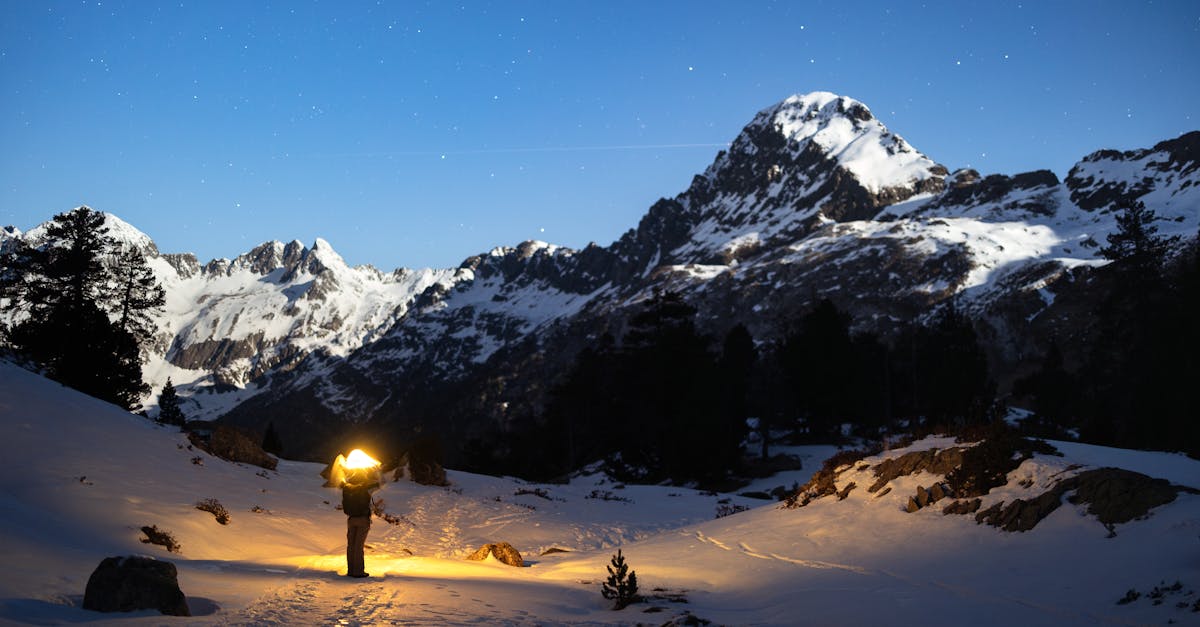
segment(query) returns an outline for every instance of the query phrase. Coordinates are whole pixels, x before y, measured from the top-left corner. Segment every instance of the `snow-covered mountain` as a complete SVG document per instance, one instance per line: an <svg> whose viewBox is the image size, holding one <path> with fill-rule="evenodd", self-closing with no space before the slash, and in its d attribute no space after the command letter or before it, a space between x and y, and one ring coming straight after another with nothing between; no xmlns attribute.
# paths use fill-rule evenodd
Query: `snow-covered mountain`
<svg viewBox="0 0 1200 627"><path fill-rule="evenodd" d="M156 391L170 376L187 400L184 410L193 418L217 417L260 430L273 421L306 451L351 425L471 432L460 416L501 424L522 407L536 408L554 377L566 369L575 353L608 330L618 337L631 310L657 290L675 290L700 309L702 329L718 334L741 322L762 342L774 338L816 299L829 298L853 316L856 325L885 335L954 296L984 324L994 365L1001 373L1040 350L1040 341L1066 322L1055 310L1089 268L1104 264L1097 251L1115 226L1113 210L1121 203L1139 199L1158 213L1160 234L1194 237L1200 224L1200 131L1129 152L1102 150L1082 159L1062 181L1051 171L985 176L971 169L950 173L882 124L861 101L824 92L793 96L760 112L685 192L654 203L636 227L610 245L571 250L536 241L467 258L457 269L381 272L369 267L349 268L327 243L267 243L240 257L201 265L190 255L151 255L169 297L159 342L145 371ZM153 250L132 228L109 216L123 238Z"/></svg>
<svg viewBox="0 0 1200 627"><path fill-rule="evenodd" d="M961 446L949 438L930 438L831 468L830 494L795 510L767 500L667 486L619 485L602 475L579 475L567 484L537 484L451 471L447 488L390 480L379 493L387 519L376 517L367 542L368 580L344 578L345 516L335 508L339 492L322 487L322 464L282 461L275 472L228 462L191 448L184 435L0 361L0 456L11 468L0 477L0 623L123 625L493 624L498 625L752 624L757 625L1003 625L1190 624L1200 615L1200 580L1195 563L1200 497L1184 490L1167 503L1135 493L1129 501L1154 502L1144 518L1105 526L1096 516L1113 515L1064 493L1029 532L1007 532L966 515L943 514L943 502L906 513L906 500L942 478L932 467L908 475L894 471L912 459L941 458ZM1037 454L1023 461L982 499L980 512L1002 503L1033 502L1046 490L1101 467L1117 467L1194 488L1200 479L1200 463L1184 456L1052 442L1064 455ZM102 615L81 608L86 581L103 558L119 555L146 555L175 565L192 617L167 619L152 610ZM647 599L618 612L599 594L610 558L620 548ZM766 478L745 489L759 491L806 481L833 447L796 447L809 469ZM464 559L489 542L509 542L524 556L526 568ZM177 553L142 541L151 524L178 542ZM226 526L195 505L213 498L231 516Z"/></svg>
<svg viewBox="0 0 1200 627"><path fill-rule="evenodd" d="M325 240L318 239L310 249L299 242L267 242L234 259L216 259L202 265L191 254L162 254L148 236L113 214L104 214L109 237L120 244L141 249L166 293L166 305L155 321L159 332L148 352L144 373L155 394L170 377L185 395L185 412L193 419L212 419L264 385L266 374L289 369L310 355L339 358L384 334L396 321L404 317L413 301L430 287L451 285L468 275L460 270L396 270L387 274L370 266L350 267ZM22 234L16 230L6 231L6 237L21 238L36 246L44 239L45 224Z"/></svg>
<svg viewBox="0 0 1200 627"><path fill-rule="evenodd" d="M231 396L218 404L194 402L189 413L196 418L216 416L222 405L258 388L267 373L288 369L313 353L339 358L380 336L406 314L413 301L431 286L453 284L461 273L454 270L397 270L387 274L369 266L349 267L326 241L319 239L309 249L299 242L267 242L231 261L219 258L201 267L192 256L181 255L156 258L155 268L168 296L159 329L163 342L145 370L156 389L170 377L194 398L206 391L209 397Z"/></svg>
<svg viewBox="0 0 1200 627"><path fill-rule="evenodd" d="M1062 317L1046 315L1062 285L1072 285L1079 272L1105 263L1096 251L1115 226L1112 210L1120 201L1141 199L1160 212L1160 234L1193 237L1200 223L1198 132L1130 153L1100 152L1085 158L1063 182L1049 171L983 176L969 169L951 174L880 123L861 102L827 93L792 97L759 113L724 153L680 195L656 202L636 227L609 246L574 251L532 243L469 259L462 267L472 274L452 287L430 290L390 332L340 361L313 363L279 379L274 387L231 411L228 420L261 429L270 415L284 415L310 428L331 423L425 426L434 414L444 434L470 436L462 416L502 425L516 415L534 413L548 382L568 367L572 354L607 330L618 336L632 308L658 290L678 291L701 311L701 327L718 335L739 322L759 340L770 340L818 298L829 298L853 316L857 326L885 335L953 296L986 325L989 348L1001 373L1042 350L1040 338L1054 335ZM441 395L432 392L460 378L470 382Z"/></svg>

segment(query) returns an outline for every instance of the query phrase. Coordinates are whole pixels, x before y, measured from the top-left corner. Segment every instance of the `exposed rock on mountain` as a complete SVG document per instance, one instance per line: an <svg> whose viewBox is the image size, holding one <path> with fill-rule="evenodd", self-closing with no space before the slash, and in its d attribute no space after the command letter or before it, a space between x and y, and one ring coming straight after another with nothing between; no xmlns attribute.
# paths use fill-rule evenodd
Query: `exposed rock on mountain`
<svg viewBox="0 0 1200 627"><path fill-rule="evenodd" d="M1174 139L1158 143L1153 148L1128 151L1102 150L1087 156L1071 170L1065 182L1072 201L1086 211L1111 209L1115 205L1140 199L1149 206L1153 206L1160 215L1174 217L1181 212L1192 211L1194 217L1196 201L1200 194L1196 189L1196 177L1200 164L1200 132L1191 132Z"/></svg>

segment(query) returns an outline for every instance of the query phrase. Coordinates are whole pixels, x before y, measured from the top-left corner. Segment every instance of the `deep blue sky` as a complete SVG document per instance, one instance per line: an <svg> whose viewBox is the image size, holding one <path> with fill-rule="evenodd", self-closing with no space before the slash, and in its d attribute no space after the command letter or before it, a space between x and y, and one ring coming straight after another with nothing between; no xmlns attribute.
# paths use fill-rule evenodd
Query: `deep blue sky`
<svg viewBox="0 0 1200 627"><path fill-rule="evenodd" d="M827 90L859 99L916 148L951 169L970 166L991 174L1049 168L1062 177L1076 160L1098 148L1142 148L1200 126L1200 2L924 2L599 2L392 2L42 1L0 0L0 222L26 229L80 203L117 214L149 234L164 252L194 252L202 259L236 256L261 241L326 238L350 263L392 267L455 266L468 255L534 238L579 248L592 240L605 245L633 226L655 198L679 193L758 111L794 93Z"/></svg>

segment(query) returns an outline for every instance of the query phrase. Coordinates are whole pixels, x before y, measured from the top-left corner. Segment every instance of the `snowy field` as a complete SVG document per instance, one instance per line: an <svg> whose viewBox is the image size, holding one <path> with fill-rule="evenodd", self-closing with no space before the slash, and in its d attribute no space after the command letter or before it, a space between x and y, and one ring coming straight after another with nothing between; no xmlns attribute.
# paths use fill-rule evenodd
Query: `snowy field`
<svg viewBox="0 0 1200 627"><path fill-rule="evenodd" d="M900 477L885 496L857 488L842 502L831 496L792 511L772 502L663 486L618 486L600 476L581 477L567 485L544 485L450 471L449 489L394 481L378 493L396 524L376 518L367 545L368 580L344 578L345 516L334 508L340 493L321 487L320 465L284 461L275 472L234 464L188 449L185 436L0 362L0 457L8 469L0 479L0 622L8 624L262 625L662 624L690 613L713 623L739 625L994 625L1200 624L1200 614L1189 610L1200 598L1200 497L1186 494L1140 521L1117 526L1115 537L1081 508L1066 502L1030 533L1008 533L930 508L910 514L901 509L918 484L931 485L930 475ZM145 554L175 563L194 617L181 619L148 612L103 615L81 609L86 580L104 556ZM1181 456L1056 443L1067 457L1038 457L1022 464L987 502L1022 496L1021 478L1035 488L1072 464L1119 466L1200 488L1200 463ZM617 612L599 595L606 565L620 547L649 600ZM464 558L487 542L510 542L526 557L525 569ZM805 470L759 482L748 490L805 482L828 448L808 450ZM182 547L178 554L140 541L145 524L170 532ZM193 505L204 498L216 498L233 517L227 526ZM1179 581L1183 586L1156 604L1145 596L1153 587ZM1144 593L1135 603L1117 604L1130 588ZM736 506L752 509L717 519L716 512ZM913 447L948 446L949 440L930 439Z"/></svg>

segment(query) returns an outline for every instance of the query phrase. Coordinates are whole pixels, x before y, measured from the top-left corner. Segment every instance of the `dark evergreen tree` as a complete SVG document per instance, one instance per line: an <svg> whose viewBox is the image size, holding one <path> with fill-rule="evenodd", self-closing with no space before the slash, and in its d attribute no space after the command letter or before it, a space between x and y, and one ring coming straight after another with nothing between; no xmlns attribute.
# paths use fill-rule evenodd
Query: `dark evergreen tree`
<svg viewBox="0 0 1200 627"><path fill-rule="evenodd" d="M1019 395L1027 396L1031 402L1034 413L1033 424L1029 425L1036 435L1047 437L1064 437L1066 429L1079 427L1079 394L1078 383L1073 375L1065 368L1063 355L1056 341L1051 342L1038 370L1014 383L1014 392Z"/></svg>
<svg viewBox="0 0 1200 627"><path fill-rule="evenodd" d="M1116 216L1117 230L1106 237L1108 245L1100 249L1100 253L1104 258L1120 263L1114 267L1119 268L1119 273L1139 282L1152 280L1159 275L1164 257L1172 241L1157 235L1158 228L1153 224L1157 219L1155 212L1147 209L1140 200L1135 203L1126 204Z"/></svg>
<svg viewBox="0 0 1200 627"><path fill-rule="evenodd" d="M917 333L917 410L931 425L980 424L987 418L996 394L995 384L991 382L988 366L988 358L981 347L971 319L961 314L953 300L942 306L929 327L920 328Z"/></svg>
<svg viewBox="0 0 1200 627"><path fill-rule="evenodd" d="M807 429L812 437L823 440L835 435L836 426L851 417L855 391L855 363L853 346L849 329L850 319L828 299L824 299L801 319L798 328L785 339L781 348L781 365L786 374L785 378L791 390L794 407L806 420Z"/></svg>
<svg viewBox="0 0 1200 627"><path fill-rule="evenodd" d="M113 289L116 284L105 262L109 259L113 246L104 223L104 215L85 207L54 216L45 231L46 243L39 248L21 247L7 258L18 271L5 273L6 293L16 294L25 310L25 315L10 332L10 340L15 348L42 366L48 376L66 385L132 410L149 388L141 381L141 362L138 336L111 320L118 315L122 296Z"/></svg>
<svg viewBox="0 0 1200 627"><path fill-rule="evenodd" d="M1158 411L1161 418L1159 424L1151 426L1157 437L1155 448L1182 451L1200 460L1200 420L1196 419L1195 385L1200 379L1200 325L1196 324L1195 315L1200 309L1200 234L1179 257L1176 265L1172 270L1172 287L1167 302L1161 310L1162 320L1152 328L1152 344L1155 348L1154 375L1152 379L1158 388L1146 391L1161 405L1149 409Z"/></svg>
<svg viewBox="0 0 1200 627"><path fill-rule="evenodd" d="M745 438L747 430L747 420L751 414L751 385L758 359L757 350L752 336L744 325L738 324L727 333L722 346L722 352L717 364L721 390L724 434L719 436L727 441L741 442ZM738 459L719 460L726 466L731 468L737 464ZM729 454L738 455L740 451L730 448L724 451Z"/></svg>
<svg viewBox="0 0 1200 627"><path fill-rule="evenodd" d="M952 300L938 311L929 325L918 327L902 338L893 354L903 375L892 380L906 379L907 410L911 418L922 420L933 426L945 426L980 423L987 420L995 398L995 387L990 378L986 355L980 345L971 320L960 312Z"/></svg>
<svg viewBox="0 0 1200 627"><path fill-rule="evenodd" d="M631 319L620 344L614 344L610 339L580 353L572 370L552 389L540 425L562 453L562 470L574 469L575 465L600 458L621 461L611 469L626 480L713 480L724 476L740 459L740 437L732 435L737 428L723 404L725 398L716 358L709 352L710 339L696 331L693 320L696 311L677 294L666 293L649 298Z"/></svg>
<svg viewBox="0 0 1200 627"><path fill-rule="evenodd" d="M620 549L612 558L610 565L606 566L608 577L602 585L602 596L606 599L614 601L614 610L620 610L639 600L636 572L629 569Z"/></svg>
<svg viewBox="0 0 1200 627"><path fill-rule="evenodd" d="M880 428L892 423L891 375L890 356L889 348L871 333L856 334L852 339L853 370L851 373L849 415L856 426L868 438L878 437Z"/></svg>
<svg viewBox="0 0 1200 627"><path fill-rule="evenodd" d="M1106 292L1097 309L1097 323L1084 368L1088 389L1081 412L1081 436L1088 441L1123 447L1152 447L1164 441L1163 434L1169 431L1171 408L1164 404L1173 390L1162 385L1179 371L1174 356L1181 351L1179 341L1194 324L1175 316L1180 295L1177 272L1167 273L1165 260L1174 240L1157 235L1156 214L1139 202L1124 206L1116 217L1118 229L1107 237L1109 244L1099 252L1113 263L1098 270L1095 285Z"/></svg>
<svg viewBox="0 0 1200 627"><path fill-rule="evenodd" d="M122 249L115 257L112 270L115 287L114 293L117 323L120 327L143 343L150 341L155 333L155 327L149 313L160 309L165 303L165 292L158 283L142 252L133 246Z"/></svg>
<svg viewBox="0 0 1200 627"><path fill-rule="evenodd" d="M621 372L615 349L615 339L606 332L595 346L583 349L576 357L573 368L560 383L550 390L547 403L539 429L543 435L536 444L549 463L545 471L547 477L562 475L618 449L621 441L632 435L636 428L627 418L624 401L616 392L617 379Z"/></svg>
<svg viewBox="0 0 1200 627"><path fill-rule="evenodd" d="M1084 437L1090 441L1124 447L1181 450L1200 457L1200 425L1195 418L1194 386L1200 375L1196 346L1200 346L1200 334L1194 319L1200 299L1200 244L1194 241L1169 265L1162 259L1147 259L1145 267L1158 269L1157 286L1153 277L1144 283L1133 279L1135 270L1120 267L1130 259L1116 260L1104 269L1114 278L1113 295L1100 310L1102 331L1097 337L1087 366L1091 384L1087 397L1091 402ZM1163 245L1161 250L1164 255L1169 246Z"/></svg>
<svg viewBox="0 0 1200 627"><path fill-rule="evenodd" d="M273 420L268 425L262 441L261 446L265 452L278 456L281 455L283 448L281 440L274 426Z"/></svg>
<svg viewBox="0 0 1200 627"><path fill-rule="evenodd" d="M104 262L113 249L102 214L87 207L81 207L66 213L55 215L45 230L46 247L33 251L26 300L34 308L53 308L59 306L71 309L80 309L87 303L107 304L112 295Z"/></svg>
<svg viewBox="0 0 1200 627"><path fill-rule="evenodd" d="M14 309L26 299L27 282L32 278L29 269L33 263L33 258L37 252L22 240L14 239L8 241L0 252L0 307L6 310ZM9 345L13 342L8 321L0 321L0 343Z"/></svg>
<svg viewBox="0 0 1200 627"><path fill-rule="evenodd" d="M157 421L161 423L181 426L186 422L186 418L180 406L176 390L170 378L163 387L158 399L159 411Z"/></svg>
<svg viewBox="0 0 1200 627"><path fill-rule="evenodd" d="M715 359L709 351L710 340L697 332L694 324L695 308L687 304L678 293L656 293L630 321L620 352L621 375L617 394L624 398L626 415L640 437L625 440L620 450L626 462L635 467L643 467L677 480L717 478L729 470L725 460L737 459L741 441L730 441L721 437L726 432L720 402Z"/></svg>

